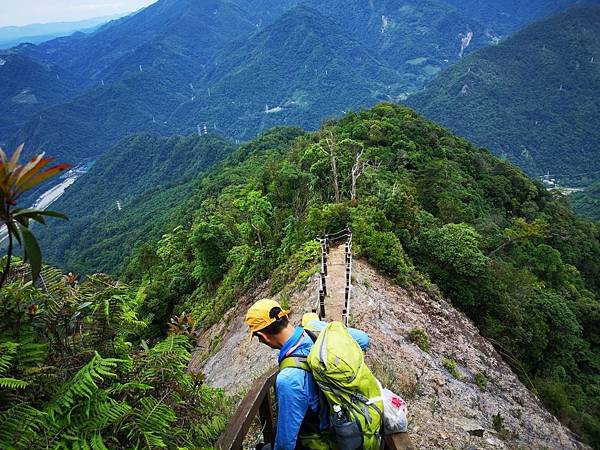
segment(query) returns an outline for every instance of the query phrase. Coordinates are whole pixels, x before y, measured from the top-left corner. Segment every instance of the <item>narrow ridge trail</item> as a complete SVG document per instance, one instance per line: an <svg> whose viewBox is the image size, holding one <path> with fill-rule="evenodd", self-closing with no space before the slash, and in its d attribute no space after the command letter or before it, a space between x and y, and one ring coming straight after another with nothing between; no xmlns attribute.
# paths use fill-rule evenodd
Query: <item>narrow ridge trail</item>
<svg viewBox="0 0 600 450"><path fill-rule="evenodd" d="M342 244L330 248L327 264L328 275L326 277L327 294L325 298L325 316L323 319L327 321L343 321L343 312L345 305L345 279L346 273L345 252L344 245Z"/></svg>

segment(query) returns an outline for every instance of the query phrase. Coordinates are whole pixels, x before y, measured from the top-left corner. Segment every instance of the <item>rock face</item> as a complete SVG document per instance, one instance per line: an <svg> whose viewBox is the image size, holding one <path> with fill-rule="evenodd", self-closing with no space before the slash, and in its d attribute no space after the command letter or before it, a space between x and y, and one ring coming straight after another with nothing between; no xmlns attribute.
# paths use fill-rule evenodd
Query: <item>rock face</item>
<svg viewBox="0 0 600 450"><path fill-rule="evenodd" d="M410 293L389 281L364 261L354 261L350 324L369 333L371 342L367 355L369 365L382 382L407 400L410 417L409 432L416 447L422 449L546 449L575 449L586 448L544 408L542 404L519 380L489 342L484 339L470 320L445 301L435 300L425 293ZM191 370L200 370L205 374L207 383L233 393L247 388L254 379L276 364L277 353L258 343L256 339L251 342L248 328L243 321L246 309L254 300L269 296L266 284L241 299L239 305L228 312L220 323L202 332L191 365ZM309 311L316 300L317 278L312 277L304 290L295 292L288 300L293 312L291 318L295 322L299 322L303 313ZM429 353L410 341L415 329L423 330L429 341Z"/></svg>

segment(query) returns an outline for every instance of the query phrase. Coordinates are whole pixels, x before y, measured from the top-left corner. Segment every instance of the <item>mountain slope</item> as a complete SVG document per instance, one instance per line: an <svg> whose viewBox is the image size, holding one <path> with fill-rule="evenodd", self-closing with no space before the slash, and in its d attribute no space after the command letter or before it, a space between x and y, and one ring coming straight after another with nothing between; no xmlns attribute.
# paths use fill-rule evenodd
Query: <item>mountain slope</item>
<svg viewBox="0 0 600 450"><path fill-rule="evenodd" d="M576 214L598 221L600 221L600 180L588 186L585 190L579 192L575 192L569 196L569 200Z"/></svg>
<svg viewBox="0 0 600 450"><path fill-rule="evenodd" d="M190 313L205 326L219 322L229 308L236 305L243 293L262 288L268 279L272 293L305 280L320 252L314 236L352 226L354 251L406 289L429 292L431 296L447 298L476 324L482 335L492 340L522 380L539 392L548 409L590 442L599 443L597 412L600 359L597 348L600 311L600 229L596 223L575 219L565 201L557 198L517 168L422 118L407 108L382 103L370 110L349 114L313 133L291 135L285 130L276 130L244 145L223 163L209 171L162 229L166 231L160 239L139 248L126 266L129 280L144 286L143 316L154 316L149 336L160 332L173 313ZM101 245L117 259L126 256L117 243L124 238L115 232L113 240ZM104 227L134 232L117 221ZM329 153L332 148L335 155L335 177Z"/></svg>
<svg viewBox="0 0 600 450"><path fill-rule="evenodd" d="M309 0L308 4L331 16L343 26L356 39L373 49L392 67L414 73L421 81L430 78L435 71L455 61L475 47L481 46L490 42L490 36L486 36L485 27L475 20L471 19L443 1L433 0L418 1L414 0L403 1L393 0L385 0L374 2L355 0L348 1L332 0L323 1Z"/></svg>
<svg viewBox="0 0 600 450"><path fill-rule="evenodd" d="M256 3L240 0L237 4L221 0L211 0L207 2L161 0L136 14L107 24L91 35L80 34L47 42L39 46L24 45L14 50L44 64L55 64L83 78L88 89L62 105L31 117L29 121L9 143L26 142L31 151L50 150L63 160L75 162L99 155L128 133L143 131L162 133L186 133L205 123L237 137L250 138L259 130L275 124L293 122L312 127L324 118L348 108L373 104L372 99L392 99L404 92L415 90L449 61L460 57L461 33L476 32L466 51L483 37L482 27L458 14L456 10L437 0L402 5L395 0L388 0L377 7L361 2L350 4L333 0L323 3L310 0L283 2L274 6L270 2ZM304 56L323 60L301 66L297 56L283 48L275 49L284 42L302 51L302 23L291 24L289 30L264 28L264 32L288 35L267 49L261 39L265 36L242 38L279 20L281 15L297 4L312 5L334 19L315 21L307 14L290 13L296 21L307 20L306 26L315 31L310 36L312 49ZM314 105L298 114L260 116L266 105L274 109L287 99L295 104ZM241 104L235 98L247 95L245 75L261 81L255 92L268 91L266 98ZM295 90L282 88L279 96L271 95L280 89L282 78L291 79ZM336 78L318 72L328 60ZM405 75L400 78L380 61L392 67L401 67ZM216 51L234 40L238 43L224 54ZM282 59L276 62L272 56L258 54L261 48L272 52ZM364 69L358 64L349 65L347 61L355 61L360 57L368 64ZM208 98L214 90L224 92L217 105L215 98ZM277 78L266 72L269 65L276 67ZM244 62L244 51L253 57ZM344 56L334 54L338 47ZM261 71L260 62L268 64ZM326 43L315 42L317 36ZM204 74L212 68L211 76Z"/></svg>
<svg viewBox="0 0 600 450"><path fill-rule="evenodd" d="M600 129L596 126L600 111L600 7L573 9L527 28L498 46L480 50L440 75L422 92L408 99L407 103L429 117L501 155L506 156L535 176L549 171L562 179L576 181L577 174L595 172L600 176Z"/></svg>
<svg viewBox="0 0 600 450"><path fill-rule="evenodd" d="M236 42L217 56L206 75L198 84L211 90L201 93L197 102L186 103L174 116L175 121L193 128L197 123L206 124L238 139L249 139L264 129L279 124L296 124L313 129L325 118L340 114L346 110L373 104L382 99L393 99L402 92L402 81L399 75L372 56L368 50L342 32L338 25L311 8L297 7L288 12L274 24L243 42Z"/></svg>
<svg viewBox="0 0 600 450"><path fill-rule="evenodd" d="M32 115L55 104L61 103L76 93L81 80L59 67L41 64L23 56L9 52L0 52L0 144L7 141L28 119Z"/></svg>
<svg viewBox="0 0 600 450"><path fill-rule="evenodd" d="M198 3L189 1L179 3L169 0L162 0L135 15L107 25L94 35L84 38L75 37L51 42L34 50L38 59L50 59L68 68L77 67L82 77L87 77L88 89L61 105L42 111L21 128L13 142L27 142L31 152L50 150L62 160L75 162L102 154L127 134L143 131L167 134L184 129L169 122L169 117L181 105L194 100L195 90L193 83L202 71L208 57L216 48L228 40L252 29L240 9L222 0ZM125 38L131 34L135 35L134 39Z"/></svg>
<svg viewBox="0 0 600 450"><path fill-rule="evenodd" d="M449 3L455 6L466 15L485 24L496 32L505 36L526 25L558 13L574 6L586 4L600 4L599 0L505 0L498 2L492 2L484 0L445 0Z"/></svg>
<svg viewBox="0 0 600 450"><path fill-rule="evenodd" d="M89 273L96 271L113 272L123 257L110 251L110 246L117 245L126 254L150 236L157 237L180 200L186 198L188 190L193 188L193 181L211 166L227 157L233 150L231 143L215 135L161 138L145 134L131 136L120 142L96 161L89 173L81 177L52 207L69 215L69 222L55 222L51 228L38 227L36 232L44 243L43 251L47 260L79 272ZM120 229L116 224L120 221L124 223ZM104 246L108 244L108 252Z"/></svg>
<svg viewBox="0 0 600 450"><path fill-rule="evenodd" d="M200 2L189 0L161 0L145 8L136 14L109 23L91 35L62 38L47 42L34 49L24 48L24 52L35 52L36 57L51 62L91 80L99 81L108 72L122 70L119 60L133 58L132 64L140 63L134 55L138 48L153 42L159 42L173 52L188 51L194 46L198 57L211 51L217 45L240 32L240 24L245 24L243 31L252 30L252 25L243 18L244 12L232 3L220 0L211 0Z"/></svg>
<svg viewBox="0 0 600 450"><path fill-rule="evenodd" d="M398 393L408 402L409 432L415 448L430 449L462 448L497 449L529 448L534 449L583 449L584 445L542 407L538 399L521 383L501 356L479 332L470 320L444 299L435 299L421 291L409 292L398 286L364 260L354 260L353 265L352 326L369 333L370 344L366 354L367 364L388 388ZM267 286L258 288L239 298L237 304L215 325L201 331L190 366L192 372L201 372L210 386L224 389L228 393L239 393L248 388L255 379L276 365L277 353L255 340L248 341L248 328L244 321L245 313L256 298L273 298L290 306L292 323L298 325L304 312L311 312L320 281L316 276L298 276L298 288L291 292L275 293ZM410 339L414 329L427 337L429 349L424 351ZM447 360L456 361L457 371L454 376L444 365ZM502 426L495 426L494 416L501 416Z"/></svg>
<svg viewBox="0 0 600 450"><path fill-rule="evenodd" d="M403 90L402 80L397 73L370 55L369 51L343 33L336 24L313 10L300 7L290 11L274 24L246 39L233 43L215 57L205 69L203 60L180 54L173 58L162 45L147 44L126 59L133 70L110 84L93 89L67 103L41 113L22 128L14 141L27 142L37 150L49 149L63 160L74 161L100 154L126 134L145 130L163 134L184 133L206 126L238 139L250 139L262 130L278 124L299 124L313 129L325 118L343 113L347 109L371 105L383 99L395 99ZM140 70L135 58L143 54L151 61Z"/></svg>

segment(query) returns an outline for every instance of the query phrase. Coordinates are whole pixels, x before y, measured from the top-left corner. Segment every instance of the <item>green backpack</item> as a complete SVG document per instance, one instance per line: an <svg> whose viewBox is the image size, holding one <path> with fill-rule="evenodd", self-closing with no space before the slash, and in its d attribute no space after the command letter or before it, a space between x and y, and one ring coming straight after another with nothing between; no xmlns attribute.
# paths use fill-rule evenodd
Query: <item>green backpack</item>
<svg viewBox="0 0 600 450"><path fill-rule="evenodd" d="M280 364L280 371L291 366L311 372L317 384L329 405L331 423L337 444L340 449L349 450L361 449L368 450L380 449L380 433L383 417L383 402L380 386L378 381L364 362L364 353L356 341L352 338L347 329L341 322L330 322L320 333L307 357L288 356Z"/></svg>

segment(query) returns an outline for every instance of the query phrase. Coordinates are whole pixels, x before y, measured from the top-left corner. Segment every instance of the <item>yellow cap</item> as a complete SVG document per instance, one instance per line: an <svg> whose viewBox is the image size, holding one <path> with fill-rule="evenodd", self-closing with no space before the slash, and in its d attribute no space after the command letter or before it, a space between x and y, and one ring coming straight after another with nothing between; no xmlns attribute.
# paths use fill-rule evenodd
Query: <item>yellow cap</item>
<svg viewBox="0 0 600 450"><path fill-rule="evenodd" d="M273 300L269 299L261 299L253 304L247 312L245 320L249 327L251 332L260 331L273 323L278 319L283 317L289 314L289 311L282 310L275 318L270 318L270 311L274 308L281 308L280 304Z"/></svg>
<svg viewBox="0 0 600 450"><path fill-rule="evenodd" d="M317 314L312 312L310 313L305 313L303 316L301 324L303 328L307 328L310 322L316 321L320 320Z"/></svg>

